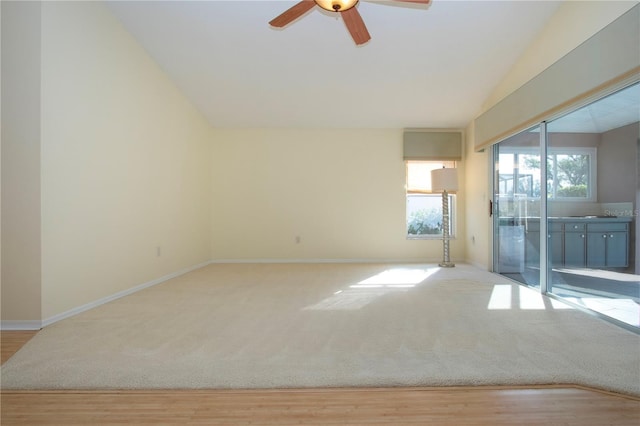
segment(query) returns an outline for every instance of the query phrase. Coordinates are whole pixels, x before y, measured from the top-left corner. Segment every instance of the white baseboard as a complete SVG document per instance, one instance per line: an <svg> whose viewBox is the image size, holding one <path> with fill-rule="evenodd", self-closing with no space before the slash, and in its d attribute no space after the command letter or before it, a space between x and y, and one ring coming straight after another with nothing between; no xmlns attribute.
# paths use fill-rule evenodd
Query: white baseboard
<svg viewBox="0 0 640 426"><path fill-rule="evenodd" d="M42 322L38 320L2 320L0 323L0 330L5 331L21 331L38 330L42 328Z"/></svg>
<svg viewBox="0 0 640 426"><path fill-rule="evenodd" d="M53 316L42 321L42 327L47 326L59 321L73 316L112 301L129 295L179 276L203 267L211 263L210 260L178 271L128 289L75 308L70 310Z"/></svg>

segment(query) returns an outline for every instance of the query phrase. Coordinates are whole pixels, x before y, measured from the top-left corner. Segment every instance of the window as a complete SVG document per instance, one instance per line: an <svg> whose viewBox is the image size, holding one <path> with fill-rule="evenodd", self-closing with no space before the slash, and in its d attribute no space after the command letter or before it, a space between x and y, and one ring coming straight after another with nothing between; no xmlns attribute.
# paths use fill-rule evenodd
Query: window
<svg viewBox="0 0 640 426"><path fill-rule="evenodd" d="M418 239L441 238L443 233L442 224L442 193L431 193L431 170L444 167L455 167L455 162L429 161L406 161L406 212L407 238ZM451 237L455 237L455 220L456 214L455 195L449 194L450 227L449 232Z"/></svg>
<svg viewBox="0 0 640 426"><path fill-rule="evenodd" d="M548 156L547 175L547 190L549 199L568 200L596 201L596 148L565 148L563 149L551 149Z"/></svg>
<svg viewBox="0 0 640 426"><path fill-rule="evenodd" d="M596 148L551 148L548 153L547 162L547 190L549 199L561 201L596 201ZM501 169L499 174L498 191L501 196L535 199L540 198L540 156L536 150L523 148L519 149L500 151L500 158Z"/></svg>

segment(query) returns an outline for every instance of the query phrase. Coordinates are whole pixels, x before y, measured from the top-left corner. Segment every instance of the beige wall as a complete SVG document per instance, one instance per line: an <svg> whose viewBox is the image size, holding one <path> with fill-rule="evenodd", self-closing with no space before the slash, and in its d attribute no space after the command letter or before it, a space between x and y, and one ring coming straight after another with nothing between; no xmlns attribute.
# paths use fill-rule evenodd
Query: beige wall
<svg viewBox="0 0 640 426"><path fill-rule="evenodd" d="M483 113L576 47L637 4L637 1L570 1L562 4L536 39L526 50L509 72L487 99L477 115ZM475 139L473 133L473 126L471 123L467 129L467 138L465 162L467 191L469 195L465 211L469 239L472 232L476 237L476 244L467 244L465 254L466 260L478 265L486 265L491 269L490 242L484 245L484 239L491 239L491 220L488 214L478 213L488 211L488 202L485 197L491 197L490 190L491 177L488 157L489 148L482 153L474 152ZM479 237L483 243L478 243Z"/></svg>
<svg viewBox="0 0 640 426"><path fill-rule="evenodd" d="M489 201L492 195L489 190L490 168L488 149L479 153L474 150L474 143L473 124L467 128L467 136L465 146L465 173L466 207L463 211L466 230L465 260L470 263L482 268L490 269L491 255L491 240L492 236L490 232Z"/></svg>
<svg viewBox="0 0 640 426"><path fill-rule="evenodd" d="M35 2L2 2L2 132L2 238L2 272L1 276L2 320L32 321L39 322L41 318L41 290L40 189L40 4Z"/></svg>
<svg viewBox="0 0 640 426"><path fill-rule="evenodd" d="M213 212L212 259L362 259L434 261L442 258L442 244L441 240L420 241L406 240L405 204L405 168L402 156L402 130L250 129L217 130L213 161ZM463 254L463 240L452 241L452 258L460 259ZM459 198L459 211L463 211L462 193ZM464 235L464 229L459 227L459 234ZM295 243L298 235L301 243Z"/></svg>
<svg viewBox="0 0 640 426"><path fill-rule="evenodd" d="M137 43L121 26L102 4L97 2L44 3L42 7L42 315L44 320L82 305L177 271L210 260L210 170L211 128Z"/></svg>

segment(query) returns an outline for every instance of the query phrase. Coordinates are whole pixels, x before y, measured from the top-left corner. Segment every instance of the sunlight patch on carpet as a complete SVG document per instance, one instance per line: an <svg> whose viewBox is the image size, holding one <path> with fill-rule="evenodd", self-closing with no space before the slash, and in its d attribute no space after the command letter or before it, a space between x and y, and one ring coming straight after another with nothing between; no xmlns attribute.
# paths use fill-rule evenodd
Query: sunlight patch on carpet
<svg viewBox="0 0 640 426"><path fill-rule="evenodd" d="M389 269L359 282L358 285L384 285L388 286L401 285L412 285L414 286L421 283L440 268L419 269L409 268L392 268L394 269ZM354 285L352 288L358 287Z"/></svg>
<svg viewBox="0 0 640 426"><path fill-rule="evenodd" d="M522 286L507 284L494 285L487 308L489 310L508 310L512 309L529 310L562 309L573 309L571 306L554 299L547 298L537 291ZM513 292L514 286L518 288L518 292Z"/></svg>
<svg viewBox="0 0 640 426"><path fill-rule="evenodd" d="M403 291L407 291L422 283L431 275L440 269L438 268L392 268L370 277L355 284L349 285L348 288L336 292L331 296L314 305L303 308L303 310L355 310L360 309L379 297L394 292Z"/></svg>

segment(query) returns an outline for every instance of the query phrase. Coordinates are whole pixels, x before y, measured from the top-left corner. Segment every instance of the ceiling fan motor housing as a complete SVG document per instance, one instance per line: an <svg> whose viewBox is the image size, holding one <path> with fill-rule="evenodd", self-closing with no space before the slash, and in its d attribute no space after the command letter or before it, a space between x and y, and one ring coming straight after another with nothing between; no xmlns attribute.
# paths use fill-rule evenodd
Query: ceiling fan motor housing
<svg viewBox="0 0 640 426"><path fill-rule="evenodd" d="M317 5L324 9L329 11L340 12L353 8L358 2L358 0L314 0Z"/></svg>

